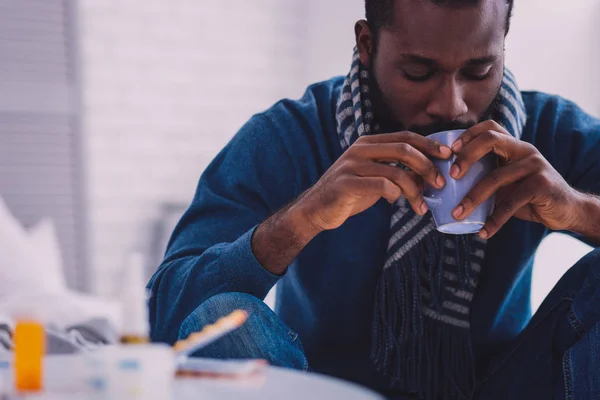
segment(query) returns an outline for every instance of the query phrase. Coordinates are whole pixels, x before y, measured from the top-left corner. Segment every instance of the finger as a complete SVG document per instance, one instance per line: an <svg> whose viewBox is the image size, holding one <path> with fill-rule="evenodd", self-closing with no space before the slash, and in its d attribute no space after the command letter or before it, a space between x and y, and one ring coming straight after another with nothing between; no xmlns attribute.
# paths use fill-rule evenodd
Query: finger
<svg viewBox="0 0 600 400"><path fill-rule="evenodd" d="M452 151L449 147L438 142L413 132L407 131L399 132L365 136L361 137L353 146L357 146L372 144L383 144L387 143L392 144L406 143L411 145L425 154L440 159L447 159L452 156Z"/></svg>
<svg viewBox="0 0 600 400"><path fill-rule="evenodd" d="M405 171L406 174L415 182L416 182L420 192L423 192L425 189L424 181L423 180L422 176L421 176L416 173L412 171Z"/></svg>
<svg viewBox="0 0 600 400"><path fill-rule="evenodd" d="M531 190L529 182L525 181L520 184L512 196L506 197L502 202L497 204L493 214L488 219L479 234L481 238L488 239L495 235L502 226L507 223L509 219L526 206L533 200L534 196L533 192Z"/></svg>
<svg viewBox="0 0 600 400"><path fill-rule="evenodd" d="M373 144L365 145L358 150L356 150L356 154L362 159L366 159L379 162L401 162L413 171L422 176L432 187L439 188L445 186L445 179L430 159L429 159L419 150L407 143L387 143L383 144Z"/></svg>
<svg viewBox="0 0 600 400"><path fill-rule="evenodd" d="M519 183L513 183L500 188L495 194L495 203L498 204L503 201L507 197L511 195L515 190Z"/></svg>
<svg viewBox="0 0 600 400"><path fill-rule="evenodd" d="M542 222L538 216L534 213L532 208L530 204L528 204L518 210L517 211L514 215L514 217L527 221L530 221L538 223L542 223Z"/></svg>
<svg viewBox="0 0 600 400"><path fill-rule="evenodd" d="M497 155L506 161L510 161L518 151L517 147L518 143L516 139L511 136L505 135L496 131L490 130L479 135L467 144L457 156L455 161L450 170L450 175L455 179L461 179L471 169L472 165L488 154L492 153Z"/></svg>
<svg viewBox="0 0 600 400"><path fill-rule="evenodd" d="M499 189L496 193L496 194L495 198L497 203L501 202L503 200L508 196L512 193L511 192L515 190L516 186L514 185L508 185Z"/></svg>
<svg viewBox="0 0 600 400"><path fill-rule="evenodd" d="M492 171L487 175L472 188L462 200L452 213L453 217L457 220L463 220L471 214L478 206L489 198L501 188L522 180L534 170L534 164L528 160L523 160L496 169ZM505 198L512 197L512 194L505 193Z"/></svg>
<svg viewBox="0 0 600 400"><path fill-rule="evenodd" d="M496 122L492 120L487 120L475 125L467 130L453 143L451 148L454 153L460 153L465 146L482 133L492 130L504 134L511 136L506 129Z"/></svg>
<svg viewBox="0 0 600 400"><path fill-rule="evenodd" d="M400 188L401 192L410 204L414 211L420 215L425 214L428 210L423 197L423 191L418 180L405 171L397 167L381 164L371 163L362 167L358 173L359 176L367 178L372 177L382 177L392 182L398 187ZM397 200L398 196L394 201Z"/></svg>
<svg viewBox="0 0 600 400"><path fill-rule="evenodd" d="M387 178L378 176L376 177L356 177L350 181L353 191L364 196L378 196L386 199L390 204L395 202L402 196L402 191L400 187Z"/></svg>

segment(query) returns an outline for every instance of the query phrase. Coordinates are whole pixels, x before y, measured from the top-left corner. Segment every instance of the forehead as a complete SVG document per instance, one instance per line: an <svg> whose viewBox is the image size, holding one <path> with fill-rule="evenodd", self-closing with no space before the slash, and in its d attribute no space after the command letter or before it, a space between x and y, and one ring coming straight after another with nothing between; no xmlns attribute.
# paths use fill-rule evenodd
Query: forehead
<svg viewBox="0 0 600 400"><path fill-rule="evenodd" d="M394 0L392 24L382 29L380 33L381 43L386 42L386 51L415 54L436 60L442 60L449 63L490 55L498 55L503 51L506 19L508 15L508 6L506 0L480 0L477 4L456 6L447 4L437 4L430 0Z"/></svg>

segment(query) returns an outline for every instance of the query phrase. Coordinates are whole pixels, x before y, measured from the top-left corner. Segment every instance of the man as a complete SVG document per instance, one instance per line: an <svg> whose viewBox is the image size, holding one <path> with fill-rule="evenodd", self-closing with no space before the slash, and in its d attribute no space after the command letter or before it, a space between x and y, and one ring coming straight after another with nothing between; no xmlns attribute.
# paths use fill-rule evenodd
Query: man
<svg viewBox="0 0 600 400"><path fill-rule="evenodd" d="M600 250L593 251L566 274L530 321L531 260L541 240L551 231L566 231L596 246L600 240L600 173L600 123L566 100L540 93L518 91L514 78L504 67L504 40L509 28L513 0L366 0L366 20L356 23L356 53L349 75L311 86L300 101L282 100L269 110L253 117L209 166L201 178L194 201L174 231L164 262L149 284L153 295L150 303L152 339L172 343L237 308L247 309L252 317L243 328L198 353L202 356L228 358L263 357L276 365L319 372L362 383L390 396L414 398L589 398L598 391L600 324ZM457 155L450 176L460 180L475 162L490 152L498 156L500 166L476 186L454 211L455 220L462 221L479 204L496 192L496 209L478 235L453 236L436 233L423 194L424 183L441 188L446 182L429 160ZM450 148L427 138L430 133L461 127L469 129ZM260 301L277 282L276 315Z"/></svg>

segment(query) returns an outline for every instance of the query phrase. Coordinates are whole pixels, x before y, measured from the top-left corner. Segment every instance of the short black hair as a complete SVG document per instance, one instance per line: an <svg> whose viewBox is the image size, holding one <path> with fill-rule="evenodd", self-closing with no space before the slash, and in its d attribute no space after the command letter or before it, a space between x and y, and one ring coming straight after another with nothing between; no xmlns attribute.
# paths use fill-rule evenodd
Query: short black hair
<svg viewBox="0 0 600 400"><path fill-rule="evenodd" d="M394 0L365 0L366 19L372 32L376 36L379 29L383 27L388 26L392 23ZM460 5L476 4L481 0L429 0L437 4ZM508 3L509 7L505 30L508 33L513 10L514 0L504 0Z"/></svg>

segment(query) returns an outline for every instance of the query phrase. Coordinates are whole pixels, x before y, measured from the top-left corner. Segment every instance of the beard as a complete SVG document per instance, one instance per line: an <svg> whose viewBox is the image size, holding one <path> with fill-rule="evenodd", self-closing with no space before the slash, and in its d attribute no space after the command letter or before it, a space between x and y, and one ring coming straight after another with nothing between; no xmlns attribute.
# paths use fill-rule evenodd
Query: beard
<svg viewBox="0 0 600 400"><path fill-rule="evenodd" d="M391 109L385 101L379 83L373 73L371 77L370 92L373 109L377 122L384 133L404 131L409 131L417 133L423 136L427 136L434 133L451 130L468 129L480 122L494 118L497 114L501 102L500 95L501 85L498 89L496 95L484 114L479 121L468 121L470 122L459 121L439 120L427 125L414 125L406 126L400 121L394 118Z"/></svg>

